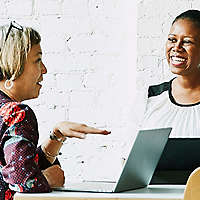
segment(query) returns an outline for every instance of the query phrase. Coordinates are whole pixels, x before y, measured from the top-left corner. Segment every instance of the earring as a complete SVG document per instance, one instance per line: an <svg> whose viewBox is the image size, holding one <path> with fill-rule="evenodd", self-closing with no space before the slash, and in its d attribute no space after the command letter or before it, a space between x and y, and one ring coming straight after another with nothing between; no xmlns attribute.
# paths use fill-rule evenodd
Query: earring
<svg viewBox="0 0 200 200"><path fill-rule="evenodd" d="M4 87L8 90L10 90L13 86L13 81L11 80L6 80L4 84Z"/></svg>

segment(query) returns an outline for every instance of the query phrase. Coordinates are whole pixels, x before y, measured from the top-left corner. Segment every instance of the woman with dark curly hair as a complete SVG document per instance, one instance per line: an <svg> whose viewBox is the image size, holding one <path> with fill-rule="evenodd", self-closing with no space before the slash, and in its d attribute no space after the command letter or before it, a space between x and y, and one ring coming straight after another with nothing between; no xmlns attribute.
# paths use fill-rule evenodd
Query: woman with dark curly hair
<svg viewBox="0 0 200 200"><path fill-rule="evenodd" d="M146 106L141 127L146 128L173 127L170 137L196 137L200 136L200 86L200 11L196 10L189 10L178 15L173 22L168 35L165 51L168 64L172 73L176 76L172 80L156 85L150 86L148 89L148 98L146 98Z"/></svg>
<svg viewBox="0 0 200 200"><path fill-rule="evenodd" d="M166 52L165 50L167 61L172 73L175 74L175 78L167 82L162 83L158 85L153 85L148 88L148 94L146 100L146 105L143 117L141 127L145 128L172 127L172 131L170 137L200 137L200 10L187 10L176 17L172 23L168 36L166 44ZM200 168L197 168L190 176L187 183L184 198L184 200L195 200L200 199Z"/></svg>

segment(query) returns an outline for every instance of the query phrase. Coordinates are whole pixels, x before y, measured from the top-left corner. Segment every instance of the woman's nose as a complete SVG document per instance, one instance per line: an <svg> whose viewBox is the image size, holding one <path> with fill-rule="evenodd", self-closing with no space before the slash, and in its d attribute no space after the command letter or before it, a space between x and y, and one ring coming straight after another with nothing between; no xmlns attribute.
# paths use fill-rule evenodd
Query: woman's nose
<svg viewBox="0 0 200 200"><path fill-rule="evenodd" d="M47 69L44 64L45 63L41 62L42 74L46 74L47 73Z"/></svg>
<svg viewBox="0 0 200 200"><path fill-rule="evenodd" d="M181 51L183 49L182 46L182 42L180 41L178 41L175 43L174 44L173 50L176 51Z"/></svg>

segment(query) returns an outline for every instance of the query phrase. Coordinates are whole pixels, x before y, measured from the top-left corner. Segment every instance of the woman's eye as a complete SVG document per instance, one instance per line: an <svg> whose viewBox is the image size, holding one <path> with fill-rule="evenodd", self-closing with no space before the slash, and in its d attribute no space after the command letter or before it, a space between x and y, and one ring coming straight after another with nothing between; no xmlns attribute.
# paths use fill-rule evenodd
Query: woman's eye
<svg viewBox="0 0 200 200"><path fill-rule="evenodd" d="M168 42L169 41L173 43L176 42L176 39L174 38L168 38Z"/></svg>
<svg viewBox="0 0 200 200"><path fill-rule="evenodd" d="M183 43L190 44L188 43L193 43L189 40L184 40Z"/></svg>
<svg viewBox="0 0 200 200"><path fill-rule="evenodd" d="M38 58L36 61L36 63L40 63L41 62L41 58Z"/></svg>

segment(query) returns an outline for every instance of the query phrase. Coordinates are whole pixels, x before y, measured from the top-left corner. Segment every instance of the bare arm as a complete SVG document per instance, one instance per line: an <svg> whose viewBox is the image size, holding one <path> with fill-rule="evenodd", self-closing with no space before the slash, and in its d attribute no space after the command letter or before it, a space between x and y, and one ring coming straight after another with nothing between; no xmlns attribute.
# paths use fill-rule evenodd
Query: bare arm
<svg viewBox="0 0 200 200"><path fill-rule="evenodd" d="M53 130L53 135L56 137L53 139L48 139L43 143L42 148L42 149L46 156L48 160L52 163L54 162L62 146L63 142L67 137L71 138L73 137L83 139L86 137L86 134L97 134L106 135L110 134L110 132L105 130L102 130L82 124L71 122L64 121L56 124Z"/></svg>
<svg viewBox="0 0 200 200"><path fill-rule="evenodd" d="M95 129L97 128L90 127L84 124L79 124L77 123L64 121L57 124L56 125L53 130L51 138L47 139L42 145L42 149L45 154L46 158L53 164L58 154L63 143L67 137L73 138L72 137L83 139L85 138L86 134L99 134L106 135L110 134L110 132L105 130ZM57 165L53 165L55 166L50 167L43 171L43 174L47 180L51 188L52 187L58 187L63 185L64 183L64 173L62 169Z"/></svg>

